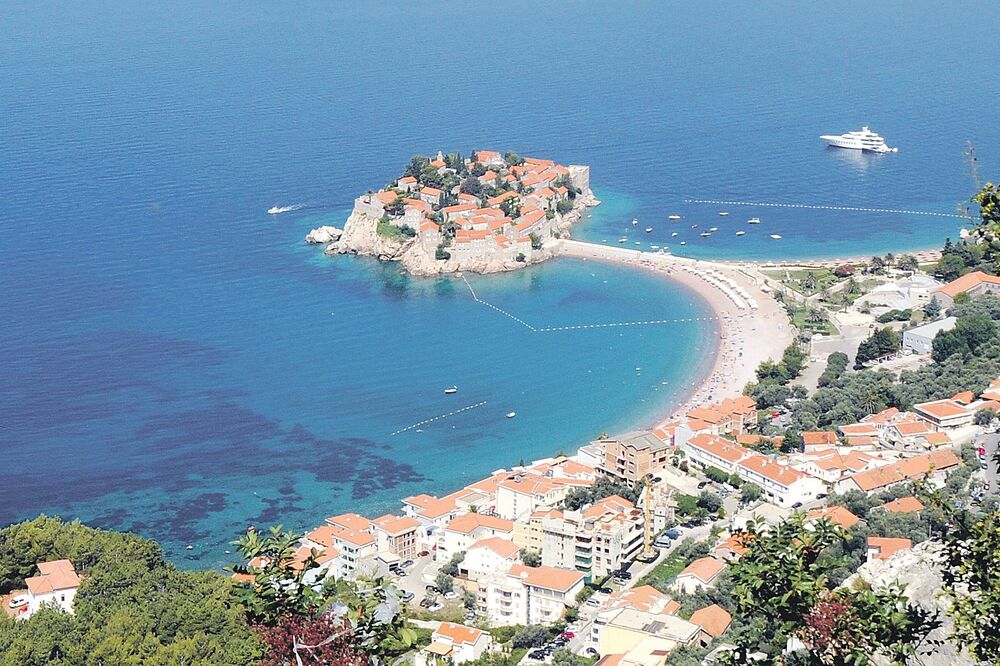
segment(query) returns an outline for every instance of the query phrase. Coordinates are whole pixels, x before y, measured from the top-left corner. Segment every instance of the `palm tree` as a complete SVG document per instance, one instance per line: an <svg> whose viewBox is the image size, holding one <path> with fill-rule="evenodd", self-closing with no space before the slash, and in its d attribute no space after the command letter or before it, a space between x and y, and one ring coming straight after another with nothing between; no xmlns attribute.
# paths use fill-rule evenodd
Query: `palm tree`
<svg viewBox="0 0 1000 666"><path fill-rule="evenodd" d="M817 284L817 280L815 274L809 270L801 280L801 285L804 290L810 291L814 290Z"/></svg>

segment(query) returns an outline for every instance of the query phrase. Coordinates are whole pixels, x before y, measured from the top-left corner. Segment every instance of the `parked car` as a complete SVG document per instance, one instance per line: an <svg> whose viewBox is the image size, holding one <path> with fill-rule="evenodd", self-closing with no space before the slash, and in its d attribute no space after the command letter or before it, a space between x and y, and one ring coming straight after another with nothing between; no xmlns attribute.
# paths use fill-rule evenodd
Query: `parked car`
<svg viewBox="0 0 1000 666"><path fill-rule="evenodd" d="M26 595L18 595L11 598L7 605L11 608L18 608L28 604L28 599Z"/></svg>
<svg viewBox="0 0 1000 666"><path fill-rule="evenodd" d="M431 553L427 550L423 550L418 553L419 558L420 557L425 557L429 555Z"/></svg>
<svg viewBox="0 0 1000 666"><path fill-rule="evenodd" d="M587 656L598 656L599 653L597 649L593 647L588 647L583 653Z"/></svg>
<svg viewBox="0 0 1000 666"><path fill-rule="evenodd" d="M678 539L682 534L679 530L675 528L671 528L663 532L663 536L665 536L671 539Z"/></svg>
<svg viewBox="0 0 1000 666"><path fill-rule="evenodd" d="M459 593L453 590L443 594L443 597L448 600L453 600L459 598Z"/></svg>
<svg viewBox="0 0 1000 666"><path fill-rule="evenodd" d="M406 560L397 565L402 569L406 569L411 567L415 564L413 560Z"/></svg>
<svg viewBox="0 0 1000 666"><path fill-rule="evenodd" d="M572 631L566 630L560 635L563 637L567 639L571 639L575 637L575 633Z"/></svg>
<svg viewBox="0 0 1000 666"><path fill-rule="evenodd" d="M622 579L627 580L631 580L632 576L631 572L627 570L621 570L616 572L615 571L615 576Z"/></svg>
<svg viewBox="0 0 1000 666"><path fill-rule="evenodd" d="M430 608L434 603L433 599L425 598L419 604L420 607L425 608Z"/></svg>
<svg viewBox="0 0 1000 666"><path fill-rule="evenodd" d="M530 652L528 656L532 659L537 660L544 660L547 655L541 649L537 649Z"/></svg>
<svg viewBox="0 0 1000 666"><path fill-rule="evenodd" d="M436 586L432 584L429 584L425 586L425 590L428 592L437 593L441 592L440 591Z"/></svg>
<svg viewBox="0 0 1000 666"><path fill-rule="evenodd" d="M704 489L709 483L708 481L702 481L697 484L697 488L700 489Z"/></svg>
<svg viewBox="0 0 1000 666"><path fill-rule="evenodd" d="M443 605L439 603L435 602L430 606L426 609L431 612L435 612L442 609Z"/></svg>
<svg viewBox="0 0 1000 666"><path fill-rule="evenodd" d="M400 597L401 601L405 602L409 602L412 601L415 596L414 593L410 592L404 592Z"/></svg>
<svg viewBox="0 0 1000 666"><path fill-rule="evenodd" d="M662 548L669 548L672 542L670 538L663 535L660 535L654 542L654 546Z"/></svg>
<svg viewBox="0 0 1000 666"><path fill-rule="evenodd" d="M590 597L585 601L585 605L595 607L599 607L601 602L597 599L593 597Z"/></svg>
<svg viewBox="0 0 1000 666"><path fill-rule="evenodd" d="M803 503L801 502L797 502L793 504L791 508L793 509L797 509L802 507L803 505Z"/></svg>

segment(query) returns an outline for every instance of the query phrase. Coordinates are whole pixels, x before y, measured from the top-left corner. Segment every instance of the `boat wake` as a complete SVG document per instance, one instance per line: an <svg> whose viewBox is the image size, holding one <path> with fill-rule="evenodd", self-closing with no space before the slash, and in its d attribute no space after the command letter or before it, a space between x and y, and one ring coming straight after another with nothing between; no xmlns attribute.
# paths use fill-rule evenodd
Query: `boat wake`
<svg viewBox="0 0 1000 666"><path fill-rule="evenodd" d="M267 210L267 214L276 215L288 212L296 211L305 208L306 204L295 204L287 206L273 206Z"/></svg>

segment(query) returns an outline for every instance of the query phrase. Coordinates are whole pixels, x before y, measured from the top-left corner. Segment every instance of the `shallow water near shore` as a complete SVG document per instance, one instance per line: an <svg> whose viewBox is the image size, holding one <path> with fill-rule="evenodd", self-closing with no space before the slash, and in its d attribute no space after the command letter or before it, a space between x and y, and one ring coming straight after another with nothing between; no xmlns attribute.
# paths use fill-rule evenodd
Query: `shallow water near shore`
<svg viewBox="0 0 1000 666"><path fill-rule="evenodd" d="M0 524L52 511L159 539L183 566L214 566L226 560L225 544L249 523L309 527L335 511L389 511L411 492L447 492L500 466L578 446L595 435L650 422L706 371L715 341L712 321L537 334L471 299L460 279L414 280L367 259L328 258L300 241L312 226L343 223L354 195L392 180L413 153L488 147L591 165L593 189L604 202L575 234L587 240L672 245L667 214L682 213L687 255L724 259L857 255L934 246L961 226L956 217L685 204L697 198L950 212L972 189L961 155L966 138L975 141L984 177L999 169L997 41L971 39L969 26L1000 19L997 3L846 3L821 11L794 2L699 5L664 2L633 9L602 3L384 6L367 3L170 3L169 7L119 2L48 3L14 0L0 23L0 75L12 88L0 101L2 155L0 299L0 450L9 482L0 485ZM538 328L707 315L703 302L658 276L598 263L560 260L514 274L468 278L481 297ZM870 157L825 149L817 135L857 129L866 122L901 152ZM471 16L492 29L495 40L469 39ZM721 228L708 240L691 233L693 223ZM304 205L284 215L267 216L270 205ZM392 435L413 424L485 402L456 414ZM751 215L763 219L758 229L742 226Z"/></svg>

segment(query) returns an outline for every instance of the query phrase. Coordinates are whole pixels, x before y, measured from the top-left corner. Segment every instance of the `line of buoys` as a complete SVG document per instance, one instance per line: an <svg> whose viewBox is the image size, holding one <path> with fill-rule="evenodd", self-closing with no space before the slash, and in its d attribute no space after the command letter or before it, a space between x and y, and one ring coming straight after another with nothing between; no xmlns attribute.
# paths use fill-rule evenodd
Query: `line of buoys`
<svg viewBox="0 0 1000 666"><path fill-rule="evenodd" d="M861 212L884 213L946 217L964 218L964 216L954 213L948 213L929 211L920 211L901 209L866 207L842 206L790 203L768 202L735 201L731 200L698 199L684 199L685 203L720 205L736 205L781 208L791 208Z"/></svg>
<svg viewBox="0 0 1000 666"><path fill-rule="evenodd" d="M462 278L469 289L474 301L484 305L524 326L532 332L541 333L564 331L619 327L650 325L659 325L698 321L708 321L715 320L715 317L704 317L649 320L626 322L587 324L537 328L514 315L478 297L463 274Z"/></svg>
<svg viewBox="0 0 1000 666"><path fill-rule="evenodd" d="M420 421L411 425L393 432L390 435L393 436L445 418L485 405L487 401L481 401L481 402L466 406L448 413L444 414Z"/></svg>

